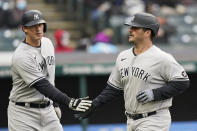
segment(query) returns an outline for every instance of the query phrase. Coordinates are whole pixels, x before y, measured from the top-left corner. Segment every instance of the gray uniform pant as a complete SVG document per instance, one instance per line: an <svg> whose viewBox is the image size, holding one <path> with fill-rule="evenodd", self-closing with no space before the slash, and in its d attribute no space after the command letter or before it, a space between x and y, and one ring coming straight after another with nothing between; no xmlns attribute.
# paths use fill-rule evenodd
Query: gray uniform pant
<svg viewBox="0 0 197 131"><path fill-rule="evenodd" d="M163 110L158 110L156 114L154 115L153 115L143 118L136 120L132 120L134 119L127 118L127 131L169 131L169 130L171 123L171 117L170 113L168 109L161 109Z"/></svg>
<svg viewBox="0 0 197 131"><path fill-rule="evenodd" d="M45 108L31 108L15 105L15 103L11 102L9 102L8 111L8 127L9 131L63 131L62 125L61 125L59 120L56 114L53 106L51 105Z"/></svg>

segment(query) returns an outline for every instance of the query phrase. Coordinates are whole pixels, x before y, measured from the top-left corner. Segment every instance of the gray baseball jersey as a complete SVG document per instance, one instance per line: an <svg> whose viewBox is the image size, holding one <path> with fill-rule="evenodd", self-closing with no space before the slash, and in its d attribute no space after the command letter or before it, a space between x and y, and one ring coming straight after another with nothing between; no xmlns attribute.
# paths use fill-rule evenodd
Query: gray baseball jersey
<svg viewBox="0 0 197 131"><path fill-rule="evenodd" d="M22 42L19 46L15 51L12 58L12 63L11 67L13 83L13 87L10 94L10 100L14 101L15 102L33 102L48 101L49 99L39 92L34 88L30 88L31 85L40 80L44 78L46 78L50 83L54 85L55 62L54 49L52 42L47 38L43 37L41 40L41 47L36 48Z"/></svg>
<svg viewBox="0 0 197 131"><path fill-rule="evenodd" d="M120 53L118 57L117 56L116 64L108 80L108 84L116 88L124 91L125 106L126 112L133 114L149 112L161 109L170 107L172 104L172 98L161 101L155 101L147 103L143 105L136 100L136 95L139 91L147 89L153 89L158 88L170 81L177 80L188 80L188 77L185 72L183 68L173 57L173 56L163 51L157 47L153 45L153 46L143 53L136 56L133 52L133 48L124 51Z"/></svg>
<svg viewBox="0 0 197 131"><path fill-rule="evenodd" d="M26 107L19 106L14 103L16 102L39 103L50 100L46 97L37 90L31 86L36 82L44 78L45 78L54 86L55 70L55 63L54 48L52 42L48 38L42 37L41 42L41 46L37 48L38 47L33 47L26 43L20 43L19 47L15 51L12 58L12 62L11 69L12 73L13 85L10 95L10 100L8 108L8 127L10 131L16 131L35 130L60 131L64 131L57 116L53 106L51 105L45 108L38 108L38 109Z"/></svg>

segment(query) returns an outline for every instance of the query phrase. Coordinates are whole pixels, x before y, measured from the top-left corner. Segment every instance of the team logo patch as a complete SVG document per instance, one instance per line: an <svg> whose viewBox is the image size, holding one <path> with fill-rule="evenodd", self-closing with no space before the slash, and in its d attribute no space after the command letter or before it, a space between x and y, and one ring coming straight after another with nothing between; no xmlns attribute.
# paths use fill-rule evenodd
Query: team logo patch
<svg viewBox="0 0 197 131"><path fill-rule="evenodd" d="M34 14L34 20L39 20L40 19L38 14Z"/></svg>
<svg viewBox="0 0 197 131"><path fill-rule="evenodd" d="M135 17L136 16L131 16L133 17L126 18L125 23L129 25L130 25L130 23L134 21Z"/></svg>
<svg viewBox="0 0 197 131"><path fill-rule="evenodd" d="M182 73L183 78L184 77L188 77L187 73L184 71Z"/></svg>
<svg viewBox="0 0 197 131"><path fill-rule="evenodd" d="M133 22L135 18L135 16L132 16L130 19L131 22Z"/></svg>

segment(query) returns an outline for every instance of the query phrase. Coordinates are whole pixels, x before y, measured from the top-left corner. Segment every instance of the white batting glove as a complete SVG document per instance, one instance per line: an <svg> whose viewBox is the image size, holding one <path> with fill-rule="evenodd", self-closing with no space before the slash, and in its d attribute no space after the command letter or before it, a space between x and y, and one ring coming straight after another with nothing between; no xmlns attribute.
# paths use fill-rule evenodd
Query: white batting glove
<svg viewBox="0 0 197 131"><path fill-rule="evenodd" d="M58 107L54 107L54 109L56 113L56 114L59 119L60 120L62 116L61 109Z"/></svg>
<svg viewBox="0 0 197 131"><path fill-rule="evenodd" d="M71 99L69 103L69 108L75 111L85 112L86 111L90 109L88 108L90 108L92 104L92 100L89 100L89 97L85 97L87 98L80 98L76 99L72 98Z"/></svg>
<svg viewBox="0 0 197 131"><path fill-rule="evenodd" d="M150 89L146 89L148 90L141 91L136 95L136 99L140 102L142 102L142 104L145 104L149 102L154 100L154 95L152 90Z"/></svg>

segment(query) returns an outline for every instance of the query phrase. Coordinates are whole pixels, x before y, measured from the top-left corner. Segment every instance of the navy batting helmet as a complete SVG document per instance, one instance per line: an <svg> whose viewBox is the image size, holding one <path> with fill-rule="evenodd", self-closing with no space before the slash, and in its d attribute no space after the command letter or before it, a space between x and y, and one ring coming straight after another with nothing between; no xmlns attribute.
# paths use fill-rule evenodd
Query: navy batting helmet
<svg viewBox="0 0 197 131"><path fill-rule="evenodd" d="M45 20L44 20L41 12L37 10L29 10L25 12L22 17L22 21L21 22L23 26L28 26L26 27L31 26L38 24L42 24L43 22L44 26L44 31L45 33L47 29L47 25Z"/></svg>
<svg viewBox="0 0 197 131"><path fill-rule="evenodd" d="M152 30L155 36L157 35L159 28L160 25L157 19L154 15L147 13L136 13L136 14L126 20L125 25L137 27L140 27L150 29Z"/></svg>

